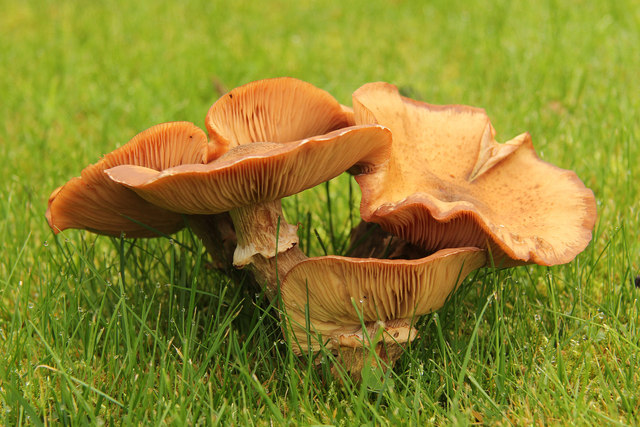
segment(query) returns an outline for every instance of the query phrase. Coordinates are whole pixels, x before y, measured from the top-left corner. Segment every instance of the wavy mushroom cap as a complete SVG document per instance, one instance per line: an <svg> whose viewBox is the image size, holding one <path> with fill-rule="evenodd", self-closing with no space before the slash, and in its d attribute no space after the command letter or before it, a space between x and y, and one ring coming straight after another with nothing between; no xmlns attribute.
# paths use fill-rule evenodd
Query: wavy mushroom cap
<svg viewBox="0 0 640 427"><path fill-rule="evenodd" d="M63 186L53 191L49 199L46 215L49 225L55 233L70 228L86 229L97 233L118 236L123 233L129 237L149 237L176 232L184 226L182 216L154 205L143 199L130 190L112 181L103 171L119 165L138 165L158 171L186 163L202 163L206 161L208 147L206 134L192 123L184 122L174 122L154 126L137 135L125 145L106 155L97 163L89 166L82 171L80 177L73 178Z"/></svg>
<svg viewBox="0 0 640 427"><path fill-rule="evenodd" d="M280 199L299 192L333 178L356 164L368 172L388 159L391 140L389 129L376 125L366 125L341 129L327 134L288 143L259 142L234 147L217 160L205 165L182 165L161 172L148 168L136 166L119 166L105 171L111 179L132 189L142 197L152 203L172 211L190 214L208 214L225 212L232 209Z"/></svg>
<svg viewBox="0 0 640 427"><path fill-rule="evenodd" d="M497 265L511 265L533 262L544 266L569 262L588 245L596 217L595 196L572 171L561 169L538 158L533 147L530 135L525 133L501 145L494 140L495 132L484 110L458 105L438 106L419 102L400 96L396 87L386 83L371 83L360 88L353 95L355 118L357 124L372 123L388 126L393 135L392 153L389 162L375 173L356 177L362 189L361 214L364 220L378 223L385 229L430 251L448 247L473 246L489 248Z"/></svg>
<svg viewBox="0 0 640 427"><path fill-rule="evenodd" d="M234 89L220 98L210 109L206 117L206 125L210 139L220 147L232 148L239 145L257 142L293 142L316 135L321 135L350 125L351 113L343 108L333 96L309 83L289 77L281 77L252 82Z"/></svg>
<svg viewBox="0 0 640 427"><path fill-rule="evenodd" d="M326 343L327 348L362 346L361 317L368 329L370 325L384 325L387 335L385 341L402 343L410 340L416 335L410 326L412 318L440 309L450 294L470 272L484 265L486 259L484 251L477 248L443 249L428 257L416 260L400 260L364 259L329 256L308 259L298 264L287 273L281 284L282 300L298 345L293 350L301 354L311 347L316 352L320 346L319 342ZM307 330L307 310L310 325Z"/></svg>

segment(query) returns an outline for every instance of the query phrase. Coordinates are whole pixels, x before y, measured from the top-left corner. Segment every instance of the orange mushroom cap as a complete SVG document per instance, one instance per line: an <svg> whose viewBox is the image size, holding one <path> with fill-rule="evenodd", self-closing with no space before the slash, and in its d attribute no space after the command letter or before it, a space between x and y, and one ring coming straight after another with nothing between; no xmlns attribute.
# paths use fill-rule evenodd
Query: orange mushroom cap
<svg viewBox="0 0 640 427"><path fill-rule="evenodd" d="M342 107L334 97L327 92L301 80L288 77L280 77L252 82L234 89L220 98L208 111L205 122L211 141L219 147L233 148L238 145L256 142L291 142L317 135L321 135L353 124L353 113Z"/></svg>
<svg viewBox="0 0 640 427"><path fill-rule="evenodd" d="M73 178L63 186L53 191L49 199L46 217L51 228L56 233L69 228L87 229L97 233L117 236L123 233L129 237L149 237L176 232L185 225L181 215L156 206L141 198L132 191L114 182L103 171L122 164L139 165L155 170L162 170L186 163L202 163L206 161L208 147L206 134L192 123L184 122L173 122L154 126L138 134L126 144L105 156L95 164L89 166L82 171L80 177Z"/></svg>
<svg viewBox="0 0 640 427"><path fill-rule="evenodd" d="M378 223L385 229L430 251L448 247L473 246L490 249L497 266L533 262L544 266L569 262L588 245L596 217L595 196L572 171L561 169L538 158L533 147L530 135L525 133L501 145L494 140L495 132L484 110L460 105L436 106L401 97L395 86L385 83L369 83L357 90L353 97L356 124L375 123L388 127L393 135L392 153L389 162L372 174L355 177L362 189L361 215L364 220Z"/></svg>
<svg viewBox="0 0 640 427"><path fill-rule="evenodd" d="M371 170L388 159L391 136L389 130L379 125L365 125L341 129L327 134L287 143L258 142L234 147L217 160L205 165L183 165L161 171L143 167L126 165L115 167L106 171L111 179L132 189L142 197L154 204L169 210L189 214L208 214L225 212L235 208L276 200L299 192L335 177L355 164L366 170Z"/></svg>
<svg viewBox="0 0 640 427"><path fill-rule="evenodd" d="M430 256L416 260L402 260L364 259L329 256L307 259L294 266L285 276L281 285L282 300L298 345L293 347L295 352L301 353L310 348L317 352L322 342L329 348L362 346L362 320L367 327L373 324L382 325L386 330L385 341L403 343L411 340L417 333L410 327L412 318L440 309L450 294L470 272L485 265L485 252L477 248L443 249ZM310 324L307 330L307 310Z"/></svg>

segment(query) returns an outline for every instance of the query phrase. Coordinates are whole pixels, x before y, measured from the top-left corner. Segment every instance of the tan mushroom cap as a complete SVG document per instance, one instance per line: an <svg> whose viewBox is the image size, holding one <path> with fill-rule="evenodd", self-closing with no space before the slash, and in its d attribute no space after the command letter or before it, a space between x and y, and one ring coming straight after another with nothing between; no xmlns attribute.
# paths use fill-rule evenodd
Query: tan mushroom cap
<svg viewBox="0 0 640 427"><path fill-rule="evenodd" d="M294 351L303 352L310 347L317 351L320 346L314 336L319 333L327 348L354 347L362 343L361 323L358 311L368 329L382 325L386 331L385 341L402 343L410 340L416 335L410 326L412 318L440 309L450 294L470 272L484 265L486 261L485 251L476 248L443 249L428 257L416 260L398 260L364 259L329 256L308 259L298 264L287 273L281 284L282 299L294 333L300 348L294 347ZM311 342L308 342L306 314L308 308L309 314Z"/></svg>
<svg viewBox="0 0 640 427"><path fill-rule="evenodd" d="M122 164L140 165L155 170L161 170L185 163L203 163L207 157L207 136L203 131L191 123L185 122L174 122L154 126L140 133L126 144L105 156L95 164L89 166L81 172L81 176L72 179L63 186L53 191L49 199L46 217L50 226L55 233L70 228L88 229L97 233L117 236L124 232L128 237L148 237L157 236L158 232L168 234L175 232L184 226L182 216L149 203L130 190L114 182L103 171Z"/></svg>
<svg viewBox="0 0 640 427"><path fill-rule="evenodd" d="M276 200L299 192L335 177L356 163L366 171L385 161L389 155L391 136L388 129L377 125L366 125L340 129L327 134L288 143L274 143L260 142L235 147L217 160L205 165L182 165L159 172L149 168L134 166L119 166L106 171L112 180L135 190L139 195L152 203L172 211L190 214L208 214L225 212L235 208Z"/></svg>
<svg viewBox="0 0 640 427"><path fill-rule="evenodd" d="M362 189L361 214L364 220L378 223L385 229L430 251L448 247L473 246L490 249L498 266L533 262L544 266L569 262L588 245L596 217L595 196L572 171L561 169L538 158L533 147L530 135L525 133L501 145L494 140L495 132L484 110L460 105L437 106L419 102L400 96L396 87L386 83L370 83L358 89L353 96L356 124L375 123L389 127L393 135L392 154L389 162L375 173L356 177Z"/></svg>
<svg viewBox="0 0 640 427"><path fill-rule="evenodd" d="M316 135L321 135L337 129L349 126L352 113L342 107L333 96L309 83L291 77L282 77L252 82L234 89L220 98L209 110L205 120L210 139L219 147L233 148L238 145L256 142L293 142Z"/></svg>

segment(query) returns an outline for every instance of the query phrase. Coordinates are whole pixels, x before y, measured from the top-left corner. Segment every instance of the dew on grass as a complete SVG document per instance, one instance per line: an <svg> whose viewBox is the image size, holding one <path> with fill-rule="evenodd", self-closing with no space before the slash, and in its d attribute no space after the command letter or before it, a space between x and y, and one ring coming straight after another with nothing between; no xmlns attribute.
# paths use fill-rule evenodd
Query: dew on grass
<svg viewBox="0 0 640 427"><path fill-rule="evenodd" d="M45 240L43 244L44 247L48 247L48 241Z"/></svg>
<svg viewBox="0 0 640 427"><path fill-rule="evenodd" d="M30 301L28 304L28 308L31 309L34 307L34 303Z"/></svg>

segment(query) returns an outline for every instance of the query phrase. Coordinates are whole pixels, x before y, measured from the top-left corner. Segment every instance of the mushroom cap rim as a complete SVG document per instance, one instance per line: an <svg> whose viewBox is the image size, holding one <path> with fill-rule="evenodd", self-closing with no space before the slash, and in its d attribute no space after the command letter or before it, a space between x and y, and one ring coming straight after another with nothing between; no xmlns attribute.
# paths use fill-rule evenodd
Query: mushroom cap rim
<svg viewBox="0 0 640 427"><path fill-rule="evenodd" d="M182 173L205 174L210 172L214 168L220 171L232 168L242 163L260 159L265 159L275 155L281 154L281 147L276 147L258 154L249 154L232 160L218 159L206 164L185 164L159 171L157 175L143 183L140 183L139 186L147 185L162 179ZM330 140L340 135L362 129L378 129L390 132L388 128L384 126L376 124L368 124L366 125L359 125L342 128L325 134L311 137L296 141L281 143L276 143L279 145L292 147L293 150L311 141L325 141ZM104 170L104 171L112 180L128 187L127 183L113 175L112 171L116 170L121 167L128 167L134 165L120 165ZM268 141L252 142L252 144L264 142Z"/></svg>

